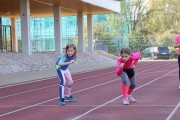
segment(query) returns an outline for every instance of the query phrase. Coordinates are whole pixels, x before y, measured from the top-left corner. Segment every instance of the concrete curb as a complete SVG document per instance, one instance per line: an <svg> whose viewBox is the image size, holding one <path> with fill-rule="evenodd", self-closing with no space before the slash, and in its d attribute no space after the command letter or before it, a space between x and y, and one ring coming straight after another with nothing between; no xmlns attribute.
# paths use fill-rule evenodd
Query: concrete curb
<svg viewBox="0 0 180 120"><path fill-rule="evenodd" d="M56 70L52 69L52 70L41 71L25 72L24 72L13 74L2 75L0 79L0 88L4 88L17 85L23 84L36 82L44 80L53 79L51 78L56 78L57 76ZM69 68L72 74L75 74L87 72L98 70L114 67L116 66L116 62L108 62L110 63L94 64L87 65L81 66L74 66Z"/></svg>

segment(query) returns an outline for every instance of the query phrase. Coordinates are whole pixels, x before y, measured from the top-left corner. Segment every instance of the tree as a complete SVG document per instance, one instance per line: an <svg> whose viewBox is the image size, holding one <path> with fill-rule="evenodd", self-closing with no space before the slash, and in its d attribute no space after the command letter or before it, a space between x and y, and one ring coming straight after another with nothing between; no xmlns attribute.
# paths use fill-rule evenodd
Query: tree
<svg viewBox="0 0 180 120"><path fill-rule="evenodd" d="M167 45L172 45L173 41L172 40L173 37L174 39L174 34L178 33L180 29L180 15L178 12L178 5L180 5L180 2L179 4L178 0L151 0L150 5L149 13L144 19L142 22L143 24L143 30L147 32L148 35L156 35L157 41L159 45L164 45L169 46ZM171 42L168 41L170 41L171 39Z"/></svg>
<svg viewBox="0 0 180 120"><path fill-rule="evenodd" d="M139 44L147 46L154 45L159 46L157 45L167 46L171 46L174 42L174 38L175 34L180 33L180 7L179 9L180 4L179 0L148 0L150 1L142 0L133 0L131 3L131 8L129 11L127 1L125 1L121 2L121 6L123 7L121 10L122 16L125 16L124 19L127 24L129 19L128 17L130 12L131 16L130 20L132 20L131 25L132 28L130 34L130 47L133 47L133 49L139 48ZM142 41L141 37L142 38L144 39ZM151 38L154 37L153 39Z"/></svg>
<svg viewBox="0 0 180 120"><path fill-rule="evenodd" d="M113 23L117 24L119 22L115 21L118 20L115 18L118 18L113 15L108 15L107 17L107 21L105 22L96 23L94 26L94 37L96 41L95 45L97 46L101 44L109 46L108 47L108 52L111 54L117 55L118 52L119 54L119 48L117 46L117 41L116 36L119 36L117 35L121 33L117 31L119 31L119 30L117 26L113 25Z"/></svg>
<svg viewBox="0 0 180 120"><path fill-rule="evenodd" d="M148 6L149 2L146 0L131 0L133 1L127 0L123 0L125 1L121 1L121 7L120 5L121 9L120 14L122 18L121 18L124 24L125 23L127 25L129 25L130 23L129 29L131 29L131 31L136 31L137 29L137 25L139 24L146 14L148 14L147 9L148 11Z"/></svg>

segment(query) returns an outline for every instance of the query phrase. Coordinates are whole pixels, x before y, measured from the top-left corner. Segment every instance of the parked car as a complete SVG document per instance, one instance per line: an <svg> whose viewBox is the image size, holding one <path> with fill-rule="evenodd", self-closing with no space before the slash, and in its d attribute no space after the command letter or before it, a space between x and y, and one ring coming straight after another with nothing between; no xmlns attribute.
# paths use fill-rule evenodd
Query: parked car
<svg viewBox="0 0 180 120"><path fill-rule="evenodd" d="M169 59L170 57L170 53L168 47L150 47L146 48L143 52L143 57L147 58L146 57L161 59Z"/></svg>

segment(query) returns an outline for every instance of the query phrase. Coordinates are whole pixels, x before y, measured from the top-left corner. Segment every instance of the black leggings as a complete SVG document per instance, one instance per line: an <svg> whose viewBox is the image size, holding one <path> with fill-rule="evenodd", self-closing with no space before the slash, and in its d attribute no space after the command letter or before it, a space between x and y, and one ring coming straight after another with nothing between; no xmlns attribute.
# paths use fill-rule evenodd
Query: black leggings
<svg viewBox="0 0 180 120"><path fill-rule="evenodd" d="M128 81L126 77L126 75L127 75L130 81L130 87L129 85L130 89L134 89L136 86L136 79L134 69L124 69L122 75L121 74L122 82L126 87L128 85Z"/></svg>
<svg viewBox="0 0 180 120"><path fill-rule="evenodd" d="M180 55L178 55L178 59L179 71L179 81L180 79Z"/></svg>

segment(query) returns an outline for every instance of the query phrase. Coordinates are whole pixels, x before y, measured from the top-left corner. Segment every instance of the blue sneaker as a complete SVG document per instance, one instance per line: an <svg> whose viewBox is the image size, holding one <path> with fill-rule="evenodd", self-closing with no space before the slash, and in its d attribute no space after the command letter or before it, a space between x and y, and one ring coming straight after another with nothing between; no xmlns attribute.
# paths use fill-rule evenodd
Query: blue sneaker
<svg viewBox="0 0 180 120"><path fill-rule="evenodd" d="M71 96L70 97L66 97L65 96L64 101L72 102L76 102L77 100L77 99Z"/></svg>
<svg viewBox="0 0 180 120"><path fill-rule="evenodd" d="M61 101L61 99L59 102L60 106L65 106L65 101Z"/></svg>

